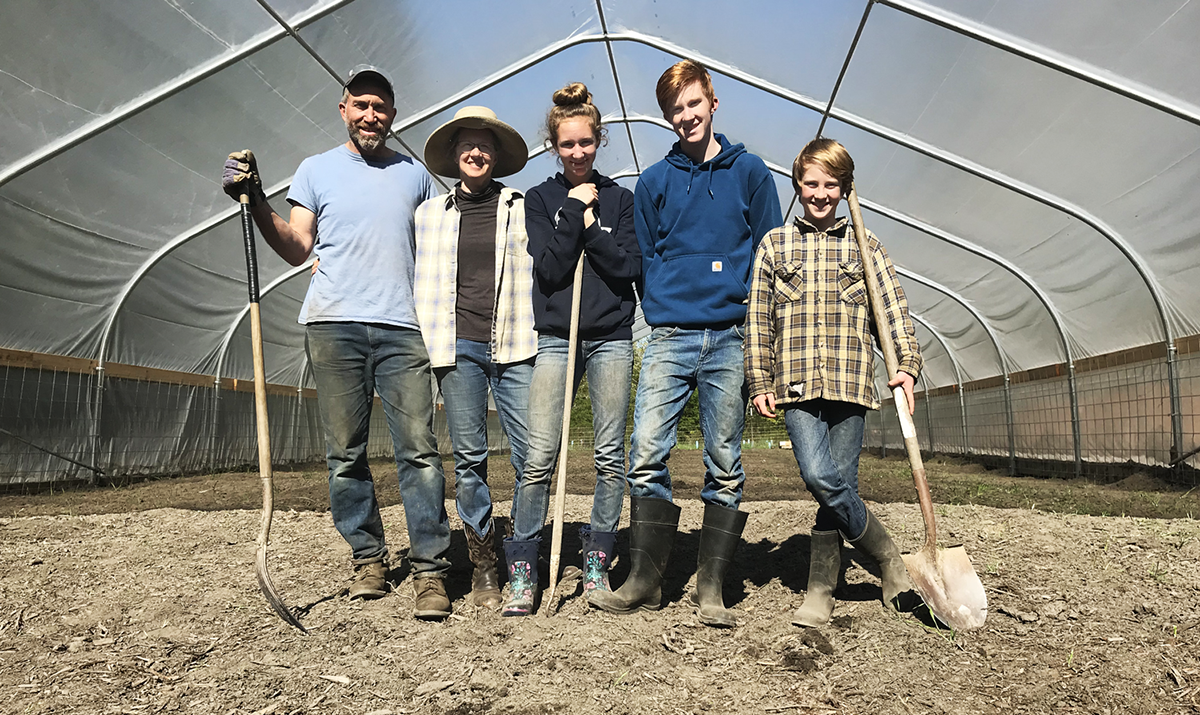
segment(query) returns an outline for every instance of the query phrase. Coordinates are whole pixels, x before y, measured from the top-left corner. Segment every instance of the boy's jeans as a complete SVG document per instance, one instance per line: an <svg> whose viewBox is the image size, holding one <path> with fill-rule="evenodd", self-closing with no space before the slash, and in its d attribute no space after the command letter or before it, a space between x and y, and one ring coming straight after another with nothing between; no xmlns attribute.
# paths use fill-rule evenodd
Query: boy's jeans
<svg viewBox="0 0 1200 715"><path fill-rule="evenodd" d="M377 324L355 323L314 323L306 326L306 347L317 388L319 409L326 438L331 513L336 527L351 547L356 565L386 560L388 551L372 478L367 459L368 432L374 394L379 392L393 443L410 544L409 557L414 573L423 577L443 575L450 565L446 557L450 542L448 519L444 504L445 483L432 426L433 405L430 362L422 337L417 330Z"/></svg>
<svg viewBox="0 0 1200 715"><path fill-rule="evenodd" d="M785 423L802 476L807 488L819 504L814 530L819 531L839 530L847 540L857 539L866 529L866 507L858 493L858 464L863 442L865 407L853 403L815 399L784 407Z"/></svg>
<svg viewBox="0 0 1200 715"><path fill-rule="evenodd" d="M464 524L480 537L487 537L492 515L492 500L487 481L488 440L487 436L488 394L490 388L502 427L510 442L510 462L515 471L514 498L521 481L528 446L527 425L529 386L533 371L533 360L507 364L492 363L489 343L459 339L456 343L456 363L453 367L437 368L435 372L442 395L454 455L457 510Z"/></svg>
<svg viewBox="0 0 1200 715"><path fill-rule="evenodd" d="M673 327L654 329L644 354L637 390L628 479L631 496L671 500L671 483L666 461L676 441L679 418L693 390L698 390L700 427L704 435L704 462L706 469L701 499L706 503L737 509L740 504L745 476L741 461L741 445L747 400L743 363L744 328L740 325L724 329L688 329Z"/></svg>
<svg viewBox="0 0 1200 715"><path fill-rule="evenodd" d="M625 483L625 428L630 391L632 362L632 342L628 340L589 341L582 340L577 349L573 390L577 390L585 368L593 414L594 454L596 481L590 524L592 530L598 532L616 532L623 504ZM560 448L569 340L550 335L539 335L538 351L530 392L535 397L529 414L530 445L525 471L514 506L514 538L527 541L537 536L544 525L548 508L551 479Z"/></svg>

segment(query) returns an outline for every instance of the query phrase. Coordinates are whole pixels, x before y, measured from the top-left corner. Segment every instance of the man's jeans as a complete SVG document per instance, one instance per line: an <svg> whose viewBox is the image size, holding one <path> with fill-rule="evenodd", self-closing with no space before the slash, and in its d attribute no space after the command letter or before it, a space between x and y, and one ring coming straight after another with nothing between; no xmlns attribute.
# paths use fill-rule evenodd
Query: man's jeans
<svg viewBox="0 0 1200 715"><path fill-rule="evenodd" d="M737 509L740 504L745 476L741 461L741 441L744 427L747 396L743 364L744 329L740 325L721 330L709 329L654 328L644 354L637 389L628 480L631 496L671 500L671 483L666 461L676 441L678 422L693 389L699 392L700 427L704 435L704 462L706 470L701 498L706 503Z"/></svg>
<svg viewBox="0 0 1200 715"><path fill-rule="evenodd" d="M590 525L594 532L616 532L623 504L625 483L625 427L630 393L633 343L629 340L580 341L576 357L572 394L578 389L585 367L593 416L594 454L596 481ZM514 538L527 541L538 536L546 520L551 479L560 449L569 340L544 334L539 336L538 351L530 392L537 398L529 414L529 450L526 467L514 505Z"/></svg>
<svg viewBox="0 0 1200 715"><path fill-rule="evenodd" d="M785 423L802 476L807 488L819 504L814 531L840 531L847 540L857 539L866 529L866 507L858 493L858 463L863 444L865 407L853 403L815 399L784 407Z"/></svg>
<svg viewBox="0 0 1200 715"><path fill-rule="evenodd" d="M492 516L492 501L487 479L488 439L487 435L488 393L490 387L500 421L511 447L510 461L515 471L514 499L522 477L528 445L527 419L530 383L533 372L533 360L507 364L492 363L489 343L459 339L456 343L456 363L453 367L437 368L435 372L442 395L455 461L456 502L459 515L466 526L482 537L487 536Z"/></svg>
<svg viewBox="0 0 1200 715"><path fill-rule="evenodd" d="M367 455L368 434L374 394L379 393L393 443L410 544L409 557L414 573L422 577L441 576L450 567L446 555L450 545L449 523L444 503L445 483L432 426L433 404L430 361L419 330L367 323L313 323L306 326L306 348L317 387L318 404L326 439L331 513L336 527L349 544L356 565L386 560L388 551Z"/></svg>

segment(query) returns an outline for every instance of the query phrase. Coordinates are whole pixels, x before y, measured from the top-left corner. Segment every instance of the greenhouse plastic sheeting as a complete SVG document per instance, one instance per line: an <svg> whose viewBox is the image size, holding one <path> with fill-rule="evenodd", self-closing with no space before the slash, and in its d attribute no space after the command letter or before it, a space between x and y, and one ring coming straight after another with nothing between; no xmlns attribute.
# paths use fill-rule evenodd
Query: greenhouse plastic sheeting
<svg viewBox="0 0 1200 715"><path fill-rule="evenodd" d="M0 348L239 379L251 377L243 251L234 205L220 190L218 174L228 151L252 148L277 209L300 160L345 141L335 76L364 61L385 68L397 79L396 148L419 155L429 133L464 104L487 104L525 136L533 154L526 168L505 182L524 190L557 171L540 132L552 91L570 81L585 80L610 123L597 166L627 187L674 142L654 99L654 84L662 70L684 55L710 65L720 104L714 126L776 169L781 206L792 207L791 160L820 127L852 150L867 221L903 271L931 388L1105 354L1200 333L1200 81L1200 6L1194 3L1091 0L1035 3L1006 0L742 2L595 0L430 3L398 0L128 0L108 2L9 0L0 23L0 105L6 118L0 137L0 299L5 307ZM295 321L309 272L286 265L259 239L268 382L304 384L303 330ZM1071 452L1069 433L1045 436L1036 453ZM845 78L829 102L846 59Z"/></svg>

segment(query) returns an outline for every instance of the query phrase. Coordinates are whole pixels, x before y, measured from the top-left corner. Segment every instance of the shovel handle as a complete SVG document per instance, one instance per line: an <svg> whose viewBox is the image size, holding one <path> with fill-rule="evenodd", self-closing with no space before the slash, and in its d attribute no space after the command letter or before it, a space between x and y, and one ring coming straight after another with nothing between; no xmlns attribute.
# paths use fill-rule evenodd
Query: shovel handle
<svg viewBox="0 0 1200 715"><path fill-rule="evenodd" d="M573 400L573 388L580 316L581 291L586 253L581 251L575 271L572 292L572 302L564 396L560 446L558 462L551 544L549 582L543 612L548 617L555 611L555 593L558 581L565 509L566 483L568 450L570 442L570 422Z"/></svg>
<svg viewBox="0 0 1200 715"><path fill-rule="evenodd" d="M864 274L869 300L869 308L874 320L889 380L894 379L899 371L895 346L887 319L882 298L882 290L877 276L874 253L870 249L855 186L852 181L848 200L857 246L864 268ZM925 525L925 548L936 548L936 527L932 501L920 452L915 423L910 413L906 394L902 386L896 386L892 391L904 441Z"/></svg>

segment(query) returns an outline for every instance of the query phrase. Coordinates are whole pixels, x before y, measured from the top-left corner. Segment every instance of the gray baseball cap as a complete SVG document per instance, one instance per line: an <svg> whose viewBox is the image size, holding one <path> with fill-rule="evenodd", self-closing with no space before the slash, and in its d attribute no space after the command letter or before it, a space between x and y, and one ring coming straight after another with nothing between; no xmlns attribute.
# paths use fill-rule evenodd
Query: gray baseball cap
<svg viewBox="0 0 1200 715"><path fill-rule="evenodd" d="M343 88L347 87L357 79L369 75L375 75L379 81L382 81L394 101L395 97L394 93L393 84L388 74L383 70L375 66L366 64L359 64L349 71L348 75L343 83Z"/></svg>

